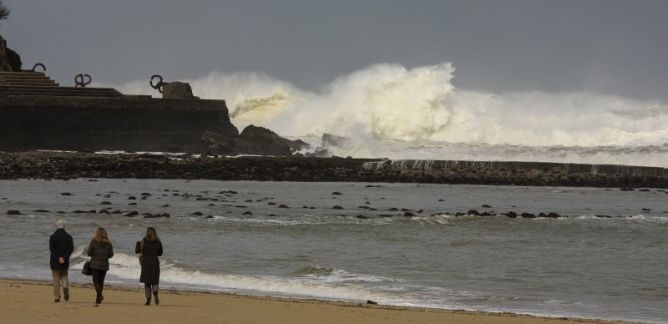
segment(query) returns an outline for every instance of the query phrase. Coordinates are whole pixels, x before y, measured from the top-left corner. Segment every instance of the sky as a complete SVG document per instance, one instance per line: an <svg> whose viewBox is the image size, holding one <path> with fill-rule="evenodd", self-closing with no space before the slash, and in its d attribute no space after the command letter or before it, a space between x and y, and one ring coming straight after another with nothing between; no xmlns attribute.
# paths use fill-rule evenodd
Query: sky
<svg viewBox="0 0 668 324"><path fill-rule="evenodd" d="M201 78L213 70L221 72L260 71L309 91L324 87L336 78L378 63L396 63L408 68L451 62L455 68L453 84L458 88L494 92L524 91L565 92L585 91L637 99L668 101L668 1L630 0L493 1L399 0L194 0L190 1L160 0L58 0L3 0L12 12L8 20L0 22L0 32L10 47L21 54L25 69L37 62L45 63L49 75L64 85L71 85L75 73L88 73L98 82L112 84L148 79L151 74L159 73L169 80Z"/></svg>

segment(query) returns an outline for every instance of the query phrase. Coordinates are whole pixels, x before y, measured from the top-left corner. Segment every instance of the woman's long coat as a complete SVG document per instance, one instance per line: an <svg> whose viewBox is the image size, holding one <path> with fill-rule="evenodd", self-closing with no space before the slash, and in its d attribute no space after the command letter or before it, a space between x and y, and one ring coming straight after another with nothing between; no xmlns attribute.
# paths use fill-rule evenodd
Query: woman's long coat
<svg viewBox="0 0 668 324"><path fill-rule="evenodd" d="M161 243L159 240L151 241L144 239L136 245L135 250L136 253L142 253L142 243L143 245L143 256L141 264L141 269L140 282L150 284L159 284L160 276L159 256L162 256L163 252L163 248Z"/></svg>

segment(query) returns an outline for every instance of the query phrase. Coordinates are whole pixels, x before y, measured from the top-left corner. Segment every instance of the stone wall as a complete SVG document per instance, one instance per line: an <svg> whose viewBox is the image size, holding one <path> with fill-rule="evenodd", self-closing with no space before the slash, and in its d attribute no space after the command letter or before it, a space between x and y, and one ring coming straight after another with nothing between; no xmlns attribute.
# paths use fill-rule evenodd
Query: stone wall
<svg viewBox="0 0 668 324"><path fill-rule="evenodd" d="M227 153L232 152L233 147L218 146L212 150L202 139L205 133L213 133L223 138L229 138L231 144L239 132L230 121L224 100L195 100L153 99L149 97L135 97L129 96L108 98L40 96L3 96L0 101L0 151L22 151L42 149L87 151L104 150L147 151L174 151L200 153L212 151L211 153Z"/></svg>

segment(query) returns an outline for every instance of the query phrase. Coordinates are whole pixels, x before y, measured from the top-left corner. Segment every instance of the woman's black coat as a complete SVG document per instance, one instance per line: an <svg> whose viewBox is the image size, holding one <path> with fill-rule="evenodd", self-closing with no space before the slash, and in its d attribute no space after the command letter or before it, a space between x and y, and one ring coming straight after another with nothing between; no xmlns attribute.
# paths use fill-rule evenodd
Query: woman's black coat
<svg viewBox="0 0 668 324"><path fill-rule="evenodd" d="M143 258L140 278L140 282L150 284L159 284L160 276L160 268L158 256L162 256L163 252L163 248L161 243L159 240L151 241L144 239L140 242L137 242L135 249L135 253L142 253L142 242L143 244Z"/></svg>
<svg viewBox="0 0 668 324"><path fill-rule="evenodd" d="M90 243L87 251L87 255L91 257L90 262L90 268L97 270L105 271L109 271L109 258L112 258L114 254L112 244L108 241L97 241L93 239Z"/></svg>

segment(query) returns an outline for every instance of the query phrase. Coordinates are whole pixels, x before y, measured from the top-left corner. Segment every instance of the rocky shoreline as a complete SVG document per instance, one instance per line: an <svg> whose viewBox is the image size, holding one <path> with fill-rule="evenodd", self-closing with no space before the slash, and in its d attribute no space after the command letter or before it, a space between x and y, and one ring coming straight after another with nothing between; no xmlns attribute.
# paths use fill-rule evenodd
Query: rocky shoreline
<svg viewBox="0 0 668 324"><path fill-rule="evenodd" d="M637 188L668 188L667 170L663 168L522 162L425 161L414 161L410 163L376 159L330 158L294 156L288 157L262 157L258 156L218 157L190 155L109 154L34 151L15 153L0 153L0 179L19 179L24 178L45 179L101 178L209 179L214 180L299 181L393 182L420 183L469 184L538 186L615 187L630 190Z"/></svg>

